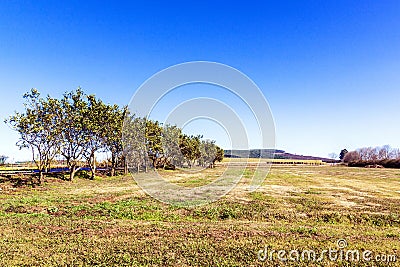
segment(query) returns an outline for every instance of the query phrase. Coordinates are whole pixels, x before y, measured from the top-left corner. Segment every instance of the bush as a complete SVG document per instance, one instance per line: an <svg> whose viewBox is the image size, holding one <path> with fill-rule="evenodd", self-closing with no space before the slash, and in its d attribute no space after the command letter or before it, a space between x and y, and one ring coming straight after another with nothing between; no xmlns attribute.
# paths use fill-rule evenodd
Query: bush
<svg viewBox="0 0 400 267"><path fill-rule="evenodd" d="M351 167L365 167L371 165L376 166L380 165L386 168L396 168L400 169L400 159L390 159L386 160L368 161L357 160L359 161L352 161L348 163L348 166Z"/></svg>

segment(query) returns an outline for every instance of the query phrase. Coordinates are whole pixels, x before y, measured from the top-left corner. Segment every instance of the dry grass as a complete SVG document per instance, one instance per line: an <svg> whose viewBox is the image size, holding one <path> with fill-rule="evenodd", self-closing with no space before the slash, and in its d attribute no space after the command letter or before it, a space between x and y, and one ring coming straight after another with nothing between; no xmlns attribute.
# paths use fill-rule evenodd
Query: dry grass
<svg viewBox="0 0 400 267"><path fill-rule="evenodd" d="M218 201L204 206L193 208L174 207L156 201L143 193L135 183L133 177L99 178L93 181L82 179L66 182L51 178L41 187L22 186L17 188L8 182L1 183L0 204L0 266L275 266L283 263L276 261L261 262L257 258L257 251L267 246L273 249L314 249L318 250L335 248L335 241L342 237L348 241L350 249L370 250L377 254L398 254L400 250L400 170L368 169L322 166L274 166L261 188L254 192L245 191L252 170L245 170L245 177L234 191ZM163 177L183 186L198 186L214 180L225 169L217 168L201 172L163 171ZM326 260L322 262L288 262L292 266L387 266L387 262L332 262Z"/></svg>

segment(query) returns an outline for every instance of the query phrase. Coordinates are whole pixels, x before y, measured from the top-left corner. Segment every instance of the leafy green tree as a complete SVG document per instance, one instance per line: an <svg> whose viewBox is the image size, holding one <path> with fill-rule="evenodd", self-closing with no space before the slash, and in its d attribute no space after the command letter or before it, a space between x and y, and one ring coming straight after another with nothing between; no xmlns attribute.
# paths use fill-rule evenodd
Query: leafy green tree
<svg viewBox="0 0 400 267"><path fill-rule="evenodd" d="M213 167L215 164L215 162L222 162L222 161L224 158L224 150L221 148L217 146L216 147L216 151L217 149L216 155L213 161Z"/></svg>
<svg viewBox="0 0 400 267"><path fill-rule="evenodd" d="M125 118L123 130L123 139L122 141L124 149L123 153L127 163L127 167L131 169L135 166L138 173L142 166L146 166L147 159L147 155L145 139L145 131L146 123L144 119L138 118L133 115L126 115Z"/></svg>
<svg viewBox="0 0 400 267"><path fill-rule="evenodd" d="M26 102L24 103L25 109L25 113L19 113L17 112L4 122L8 124L14 129L20 133L20 138L16 145L21 149L26 147L32 151L32 159L36 166L39 172L39 184L43 182L44 175L49 167L51 162L59 151L59 141L58 137L61 129L60 124L61 119L60 114L60 103L59 101L48 96L44 99L40 97L40 94L37 89L31 89L31 91L23 95Z"/></svg>
<svg viewBox="0 0 400 267"><path fill-rule="evenodd" d="M82 167L82 163L84 159L85 145L91 136L87 136L87 120L85 116L88 112L88 104L85 98L85 95L80 87L76 90L64 94L60 102L61 103L60 116L61 116L59 133L60 149L60 154L65 158L69 171L69 180L72 181L77 171L79 171Z"/></svg>
<svg viewBox="0 0 400 267"><path fill-rule="evenodd" d="M182 130L178 127L174 125L165 125L162 130L162 136L161 140L162 144L162 163L165 167L169 167L182 166L184 159L179 147L180 136L182 135Z"/></svg>
<svg viewBox="0 0 400 267"><path fill-rule="evenodd" d="M163 129L161 124L157 121L153 121L146 119L145 122L146 122L145 139L147 149L148 157L152 162L152 167L157 168L163 153L162 140Z"/></svg>
<svg viewBox="0 0 400 267"><path fill-rule="evenodd" d="M205 140L203 140L202 139L200 148L201 152L201 156L199 159L199 165L203 166L204 167L212 167L215 158L217 153L217 148L215 144L215 141Z"/></svg>
<svg viewBox="0 0 400 267"><path fill-rule="evenodd" d="M83 155L85 159L91 170L91 179L94 179L96 170L96 152L104 152L106 145L105 141L106 139L106 127L103 126L108 122L108 111L110 107L102 102L99 98L98 100L94 95L90 95L86 97L87 99L87 107L82 115L84 116L85 120L83 128L85 133L84 143L82 144L83 148Z"/></svg>
<svg viewBox="0 0 400 267"><path fill-rule="evenodd" d="M105 139L106 151L111 152L111 176L115 176L116 169L120 161L124 162L124 166L126 166L126 161L124 158L123 151L122 134L124 119L128 109L125 107L121 108L117 105L109 105L105 112L106 119L103 125L105 133Z"/></svg>
<svg viewBox="0 0 400 267"><path fill-rule="evenodd" d="M183 155L187 161L190 169L195 163L195 161L201 157L201 152L200 148L202 135L193 136L189 136L185 134L182 135L181 135L179 147Z"/></svg>

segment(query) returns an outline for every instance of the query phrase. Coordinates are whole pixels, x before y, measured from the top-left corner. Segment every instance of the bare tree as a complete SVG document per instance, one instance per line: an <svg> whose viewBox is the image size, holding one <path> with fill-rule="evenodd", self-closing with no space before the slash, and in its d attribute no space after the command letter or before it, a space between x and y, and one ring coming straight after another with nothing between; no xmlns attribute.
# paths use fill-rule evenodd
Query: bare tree
<svg viewBox="0 0 400 267"><path fill-rule="evenodd" d="M394 150L393 148L390 154L390 158L393 159L400 159L400 149L396 148Z"/></svg>
<svg viewBox="0 0 400 267"><path fill-rule="evenodd" d="M353 151L346 153L346 154L343 160L346 164L347 163L361 160L362 159L359 151Z"/></svg>
<svg viewBox="0 0 400 267"><path fill-rule="evenodd" d="M364 147L366 148L361 148L356 151L360 154L359 155L361 160L366 161L376 161L378 158L378 149L371 147Z"/></svg>
<svg viewBox="0 0 400 267"><path fill-rule="evenodd" d="M339 156L337 154L333 152L334 153L330 153L328 156L332 159L335 159Z"/></svg>
<svg viewBox="0 0 400 267"><path fill-rule="evenodd" d="M378 159L381 160L386 160L391 158L391 154L392 150L390 146L389 145L385 145L379 148L377 148L378 152Z"/></svg>

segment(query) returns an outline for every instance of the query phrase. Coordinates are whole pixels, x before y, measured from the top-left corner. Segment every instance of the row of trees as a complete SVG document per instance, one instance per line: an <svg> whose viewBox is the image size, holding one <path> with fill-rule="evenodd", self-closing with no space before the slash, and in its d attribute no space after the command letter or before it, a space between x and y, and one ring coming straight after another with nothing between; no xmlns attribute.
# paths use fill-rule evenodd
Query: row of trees
<svg viewBox="0 0 400 267"><path fill-rule="evenodd" d="M400 167L400 149L396 148L392 148L388 145L385 145L381 147L367 147L358 149L354 151L347 152L343 154L343 162L349 164L349 166L364 166L373 164L377 164L382 165L385 167Z"/></svg>
<svg viewBox="0 0 400 267"><path fill-rule="evenodd" d="M181 166L188 161L190 168L196 161L200 164L212 164L217 160L222 160L223 150L216 146L214 142L201 140L201 136L186 136L178 127L169 125L164 127L159 123L130 115L126 107L121 108L117 105L109 105L92 95L86 95L81 88L64 94L60 100L49 96L42 98L37 90L33 89L24 95L25 103L25 112L12 115L5 122L20 133L20 139L17 144L20 148L27 148L31 150L33 160L39 171L39 183L41 183L51 164L58 155L64 159L69 170L69 180L73 180L75 173L81 169L83 161L90 167L92 179L96 171L96 153L105 153L110 156L111 173L114 177L116 168L124 166L126 172L128 167L127 162L136 164L138 168L147 167L150 161L153 167L168 166ZM212 159L206 156L204 151L210 149L215 151ZM180 151L170 152L174 145L164 145L171 141Z"/></svg>
<svg viewBox="0 0 400 267"><path fill-rule="evenodd" d="M346 153L343 157L343 161L346 163L354 161L377 161L395 159L400 159L400 149L395 148L391 148L388 144L384 146L380 147L368 147L357 149L357 150Z"/></svg>
<svg viewBox="0 0 400 267"><path fill-rule="evenodd" d="M37 90L33 89L24 95L25 103L25 112L12 115L6 121L11 127L20 133L20 138L17 144L20 149L27 148L31 150L33 160L39 171L39 183L41 183L44 175L57 155L62 156L69 170L69 180L73 179L76 173L82 166L82 162L87 162L94 176L96 169L95 152L110 152L112 158L111 165L113 174L117 165L116 159L122 150L119 134L122 128L124 114L124 110L115 105L107 105L93 95L86 95L79 87L77 90L67 93L60 99L50 97L42 98Z"/></svg>
<svg viewBox="0 0 400 267"><path fill-rule="evenodd" d="M203 167L214 167L216 161L222 161L225 152L215 144L215 141L203 140L201 135L185 135L180 128L174 125L163 125L157 121L153 121L133 116L127 116L125 122L123 130L123 139L125 158L131 168L136 167L137 171L148 166L147 161L151 161L151 167L158 168L174 169L177 167L187 167L191 168L196 164Z"/></svg>

